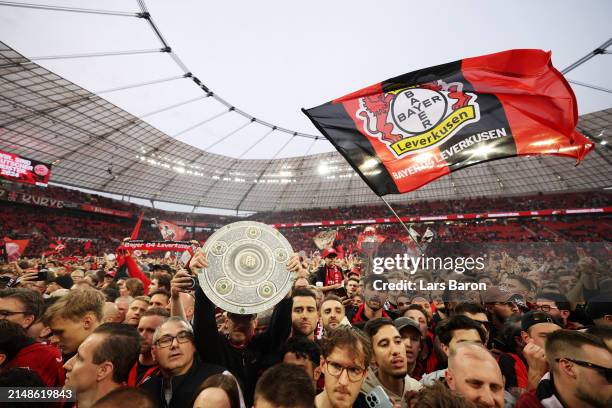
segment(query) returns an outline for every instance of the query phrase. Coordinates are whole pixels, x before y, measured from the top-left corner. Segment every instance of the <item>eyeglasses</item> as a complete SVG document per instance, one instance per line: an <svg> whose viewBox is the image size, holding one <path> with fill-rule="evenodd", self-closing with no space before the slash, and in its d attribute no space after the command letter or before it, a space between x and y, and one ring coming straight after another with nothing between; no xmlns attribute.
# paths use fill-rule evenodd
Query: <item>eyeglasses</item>
<svg viewBox="0 0 612 408"><path fill-rule="evenodd" d="M5 319L9 317L10 316L18 314L25 314L27 313L23 311L15 312L3 310L0 310L0 319Z"/></svg>
<svg viewBox="0 0 612 408"><path fill-rule="evenodd" d="M170 347L175 339L177 340L177 343L181 344L186 343L192 341L193 337L192 333L185 331L181 331L176 336L166 335L161 337L156 341L156 345L161 348Z"/></svg>
<svg viewBox="0 0 612 408"><path fill-rule="evenodd" d="M558 307L554 306L546 305L538 305L534 306L534 309L539 310L545 312L550 312L551 309L557 309L558 311Z"/></svg>
<svg viewBox="0 0 612 408"><path fill-rule="evenodd" d="M359 367L345 367L337 363L327 360L326 361L327 372L331 375L335 377L340 377L345 369L348 375L349 381L354 382L360 381L363 377L366 369Z"/></svg>
<svg viewBox="0 0 612 408"><path fill-rule="evenodd" d="M609 384L612 384L612 368L608 368L601 366L588 362L566 358L558 358L554 360L558 363L561 360L566 360L576 364L580 366L590 368L596 371L606 379Z"/></svg>

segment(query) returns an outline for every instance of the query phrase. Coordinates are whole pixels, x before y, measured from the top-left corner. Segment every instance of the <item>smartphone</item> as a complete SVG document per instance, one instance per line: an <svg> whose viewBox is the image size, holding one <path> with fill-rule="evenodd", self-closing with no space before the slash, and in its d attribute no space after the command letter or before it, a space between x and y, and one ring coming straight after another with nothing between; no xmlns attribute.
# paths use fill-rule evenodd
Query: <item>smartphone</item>
<svg viewBox="0 0 612 408"><path fill-rule="evenodd" d="M367 406L370 408L393 408L393 405L381 385L377 386L365 396Z"/></svg>

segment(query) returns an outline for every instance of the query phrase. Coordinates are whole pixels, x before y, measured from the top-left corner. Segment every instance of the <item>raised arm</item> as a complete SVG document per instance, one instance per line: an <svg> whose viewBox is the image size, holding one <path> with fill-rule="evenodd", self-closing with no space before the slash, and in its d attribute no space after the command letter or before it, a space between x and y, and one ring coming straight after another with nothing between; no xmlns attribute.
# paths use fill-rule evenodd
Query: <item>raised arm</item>
<svg viewBox="0 0 612 408"><path fill-rule="evenodd" d="M222 334L218 333L215 314L215 306L205 294L196 279L194 295L195 295L195 302L193 324L196 348L203 362L218 364L227 367L227 363L226 350L224 344L225 340ZM197 270L208 266L208 261L204 252L200 248L194 255L190 262L190 269L195 276Z"/></svg>

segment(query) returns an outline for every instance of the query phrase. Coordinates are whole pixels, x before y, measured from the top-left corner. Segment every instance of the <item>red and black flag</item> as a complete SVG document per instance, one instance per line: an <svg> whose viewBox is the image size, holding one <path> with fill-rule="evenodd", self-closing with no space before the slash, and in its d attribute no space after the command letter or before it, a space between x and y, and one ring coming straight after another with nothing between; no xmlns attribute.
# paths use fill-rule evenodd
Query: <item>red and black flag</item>
<svg viewBox="0 0 612 408"><path fill-rule="evenodd" d="M304 112L321 132L347 160L376 194L381 195L409 192L456 170L487 161L522 155L549 154L572 157L580 161L594 146L592 142L575 130L578 118L576 99L567 81L552 65L550 52L529 49L507 51L479 57L465 59L408 73L368 87Z"/></svg>

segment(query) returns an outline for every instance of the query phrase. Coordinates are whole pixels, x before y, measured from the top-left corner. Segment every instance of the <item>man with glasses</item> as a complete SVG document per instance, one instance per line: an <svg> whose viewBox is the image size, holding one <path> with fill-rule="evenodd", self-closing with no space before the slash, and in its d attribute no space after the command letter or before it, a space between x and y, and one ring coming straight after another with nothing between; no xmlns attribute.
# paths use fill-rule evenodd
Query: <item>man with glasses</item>
<svg viewBox="0 0 612 408"><path fill-rule="evenodd" d="M29 289L19 288L0 289L0 319L5 319L18 324L25 329L30 337L36 338L39 333L32 332L32 327L41 317L43 310L43 297L37 292Z"/></svg>
<svg viewBox="0 0 612 408"><path fill-rule="evenodd" d="M563 329L550 334L546 341L546 358L551 370L542 378L535 390L522 394L517 403L516 408L536 408L553 407L576 408L606 408L612 406L612 353L602 339L583 332Z"/></svg>
<svg viewBox="0 0 612 408"><path fill-rule="evenodd" d="M569 329L579 329L580 325L570 321L571 307L569 300L563 295L559 293L547 292L537 294L535 309L549 314L554 318L561 322L564 328Z"/></svg>
<svg viewBox="0 0 612 408"><path fill-rule="evenodd" d="M361 332L349 326L340 326L326 335L321 341L322 356L320 365L325 381L324 390L315 397L315 406L319 408L344 408L362 406L367 406L363 394L359 393L365 378L372 356L372 350L368 338Z"/></svg>
<svg viewBox="0 0 612 408"><path fill-rule="evenodd" d="M224 372L222 367L201 362L196 353L193 330L190 324L183 318L174 316L169 318L157 328L153 336L152 354L159 365L162 376L158 377L153 376L149 377L140 386L154 395L160 408L186 407L190 406L195 397L202 382L212 375Z"/></svg>

